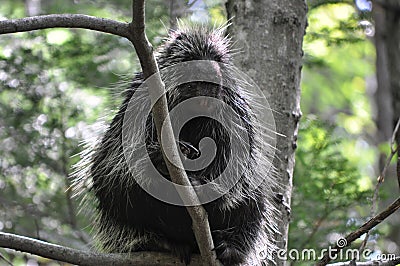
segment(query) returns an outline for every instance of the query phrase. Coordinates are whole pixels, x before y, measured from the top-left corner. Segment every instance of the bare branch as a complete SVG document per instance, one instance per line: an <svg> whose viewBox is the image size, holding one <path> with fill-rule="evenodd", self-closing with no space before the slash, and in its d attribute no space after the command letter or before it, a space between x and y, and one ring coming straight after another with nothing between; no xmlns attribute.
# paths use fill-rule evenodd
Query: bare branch
<svg viewBox="0 0 400 266"><path fill-rule="evenodd" d="M0 34L23 32L51 28L80 28L93 30L128 38L130 37L129 30L129 24L103 18L99 18L80 14L53 14L51 15L38 16L9 20L4 20L0 21Z"/></svg>
<svg viewBox="0 0 400 266"><path fill-rule="evenodd" d="M364 234L368 232L373 228L384 220L400 208L400 197L383 211L379 214L369 220L356 230L345 237L346 242L348 246L354 241ZM322 259L315 266L322 266L326 265L331 261L331 257L333 257L338 254L340 250L346 246L340 247L336 245L330 252L326 253Z"/></svg>
<svg viewBox="0 0 400 266"><path fill-rule="evenodd" d="M379 183L383 182L388 168L394 156L398 152L399 148L398 145L396 148L396 136L398 132L400 124L400 117L396 125L391 138L390 145L391 152L388 158L380 176L378 178L378 182L377 187Z"/></svg>
<svg viewBox="0 0 400 266"><path fill-rule="evenodd" d="M0 259L6 262L9 266L13 266L13 264L8 260L0 253Z"/></svg>
<svg viewBox="0 0 400 266"><path fill-rule="evenodd" d="M393 158L396 154L398 150L399 147L395 147L395 137L399 129L400 121L400 119L399 119L392 135L390 146L391 151L390 154L386 160L386 162L384 168L383 168L381 173L377 179L377 183L376 183L372 200L371 207L371 217L376 215L376 210L378 206L378 201L379 189L382 183L384 182L387 170ZM365 237L359 249L361 253L362 252L366 246L369 239L370 233L371 232L367 232Z"/></svg>
<svg viewBox="0 0 400 266"><path fill-rule="evenodd" d="M52 244L42 241L30 238L2 232L0 232L0 246L2 247L33 254L47 258L79 265L95 266L100 265L152 265L156 266L167 265L184 265L177 258L169 254L154 252L141 252L126 254L107 254L90 252L86 252L58 245ZM198 256L193 256L191 263L191 265L201 265L201 258Z"/></svg>
<svg viewBox="0 0 400 266"><path fill-rule="evenodd" d="M396 165L397 171L396 171L398 182L399 188L400 190L400 148L398 147L397 146L398 151L397 158L397 167Z"/></svg>
<svg viewBox="0 0 400 266"><path fill-rule="evenodd" d="M396 164L397 172L396 170L397 175L398 183L400 189L400 135L399 131L400 123L400 116L395 127L391 140L391 152L393 153L397 152L398 157L397 158L397 166ZM397 145L395 149L395 147L396 143Z"/></svg>
<svg viewBox="0 0 400 266"><path fill-rule="evenodd" d="M392 135L391 142L391 146L392 152L394 148L393 148L395 143L395 139L399 129L400 125L400 118L399 118L396 125Z"/></svg>
<svg viewBox="0 0 400 266"><path fill-rule="evenodd" d="M186 206L188 212L192 219L192 225L199 249L205 265L218 265L212 237L207 214L200 202L187 176L179 155L174 136L168 111L167 100L165 94L165 86L161 79L157 63L153 51L153 47L149 42L145 33L145 23L144 0L132 0L133 18L130 27L133 37L130 39L134 45L140 61L145 80L154 74L157 74L150 85L149 93L151 100L155 104L152 110L154 121L156 126L159 143L161 143L161 130L164 125L162 150L164 160L166 163L172 182L186 187L183 189L176 187L179 194ZM158 95L162 95L159 99L158 100Z"/></svg>

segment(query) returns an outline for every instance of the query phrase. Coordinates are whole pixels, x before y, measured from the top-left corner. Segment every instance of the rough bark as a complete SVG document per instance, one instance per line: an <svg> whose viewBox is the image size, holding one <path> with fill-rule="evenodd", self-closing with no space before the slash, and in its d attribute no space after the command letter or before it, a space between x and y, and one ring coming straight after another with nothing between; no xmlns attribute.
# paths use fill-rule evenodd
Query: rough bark
<svg viewBox="0 0 400 266"><path fill-rule="evenodd" d="M300 77L302 62L302 44L306 26L306 20L307 6L305 1L277 0L266 1L246 0L235 1L229 0L227 4L228 19L232 19L229 31L240 51L235 58L236 65L253 79L263 91L274 113L277 132L277 157L274 163L281 188L277 189L277 195L281 217L279 217L277 243L280 249L286 249L290 214L290 203L291 199L293 170L295 161L294 153L296 148L298 125L301 114L300 107ZM277 265L285 265L284 261L277 261Z"/></svg>

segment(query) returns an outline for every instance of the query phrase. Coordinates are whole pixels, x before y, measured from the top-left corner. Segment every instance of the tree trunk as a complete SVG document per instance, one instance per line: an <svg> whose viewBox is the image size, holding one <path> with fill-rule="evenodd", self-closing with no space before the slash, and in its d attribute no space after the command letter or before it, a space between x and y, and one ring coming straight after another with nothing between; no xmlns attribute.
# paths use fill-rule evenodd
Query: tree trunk
<svg viewBox="0 0 400 266"><path fill-rule="evenodd" d="M386 16L387 36L391 36L387 40L387 46L388 62L390 82L392 96L393 114L393 129L397 122L400 117L400 51L400 2L397 0L389 0L385 3L386 11ZM397 168L398 178L399 186L400 184L400 160L398 160ZM397 146L400 146L400 131L398 131L396 137ZM399 159L400 157L400 148L398 151Z"/></svg>
<svg viewBox="0 0 400 266"><path fill-rule="evenodd" d="M387 58L386 66L382 69L378 69L383 66L377 66L377 72L386 71L386 75L388 75L388 102L384 103L388 106L382 108L391 109L391 111L380 117L382 126L391 128L390 137L400 115L400 32L400 2L397 0L388 0L386 1L374 1L374 10L385 14L384 18L380 21L375 17L376 38L379 38L380 31L384 31L383 40L386 46L386 54L383 55L388 57ZM391 193L398 194L399 192L399 188L396 183L400 184L400 150L398 150L397 175L397 183L395 180L387 178L386 181L391 188ZM396 217L393 217L390 238L395 243L400 243L400 236L398 233L400 230L398 223L399 214L395 214ZM398 130L396 137L397 146L400 146L400 133ZM377 43L377 61L382 60L378 50L379 48ZM382 22L383 26L379 25L379 22ZM378 87L380 85L378 79Z"/></svg>
<svg viewBox="0 0 400 266"><path fill-rule="evenodd" d="M374 5L373 11L372 11L375 24L375 39L374 37L376 52L376 75L377 81L376 102L377 114L376 119L377 131L377 138L378 144L385 142L388 142L392 134L393 128L392 123L393 119L392 96L390 85L390 81L388 65L388 59L386 43L387 35L386 30L385 9L378 5ZM380 162L380 166L384 165Z"/></svg>
<svg viewBox="0 0 400 266"><path fill-rule="evenodd" d="M264 1L248 0L228 0L227 5L227 12L231 22L229 31L240 52L236 55L235 60L236 65L253 79L263 91L274 113L277 132L277 154L274 165L278 172L277 177L282 188L277 192L281 217L279 217L277 243L279 248L286 250L287 246L289 219L290 221L290 204L292 189L292 181L295 158L294 154L296 147L298 125L301 114L300 109L300 77L302 62L302 43L306 25L307 6L305 1L279 0ZM276 259L277 265L285 265L285 262Z"/></svg>

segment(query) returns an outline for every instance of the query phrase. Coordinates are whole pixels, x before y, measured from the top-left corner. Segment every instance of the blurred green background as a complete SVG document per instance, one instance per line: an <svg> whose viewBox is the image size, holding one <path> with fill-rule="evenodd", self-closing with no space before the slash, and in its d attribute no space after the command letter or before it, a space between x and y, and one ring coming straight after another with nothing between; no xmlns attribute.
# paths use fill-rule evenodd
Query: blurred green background
<svg viewBox="0 0 400 266"><path fill-rule="evenodd" d="M71 166L79 160L80 142L96 135L99 117L111 118L121 99L118 95L127 85L134 72L140 70L137 57L130 43L119 37L79 29L51 29L0 36L0 230L44 240L49 242L86 250L91 248L90 219L79 211L78 201L72 198L67 177L71 170ZM345 1L333 5L320 0L317 5L310 5L308 17L309 23L304 42L304 65L302 75L302 117L297 149L289 243L289 249L324 248L360 225L369 217L374 186L380 171L379 158L390 153L387 140L377 141L376 88L375 67L374 24L369 1ZM80 13L130 22L130 0L105 1L71 0L1 0L0 18L19 18L30 15L57 13ZM177 17L183 20L214 24L226 21L223 1L196 1L192 3L154 0L146 2L147 32L152 43L157 46L167 34L167 28L173 26ZM381 253L400 254L400 231L399 214L380 224L372 233L367 248L373 250L372 258ZM60 264L36 256L0 249L0 253L15 265L56 265ZM380 189L380 207L385 206L396 198L399 192L393 169ZM310 262L293 261L291 265L310 265ZM357 248L362 241L358 240L351 246ZM0 265L5 264L0 258Z"/></svg>

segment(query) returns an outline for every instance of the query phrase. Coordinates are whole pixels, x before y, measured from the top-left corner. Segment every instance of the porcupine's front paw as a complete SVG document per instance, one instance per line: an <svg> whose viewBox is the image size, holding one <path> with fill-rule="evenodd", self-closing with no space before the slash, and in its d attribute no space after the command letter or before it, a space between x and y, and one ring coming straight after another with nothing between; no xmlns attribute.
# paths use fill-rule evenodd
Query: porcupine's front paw
<svg viewBox="0 0 400 266"><path fill-rule="evenodd" d="M239 246L235 246L234 243L228 241L223 239L224 240L217 240L218 238L215 241L215 249L217 257L222 264L226 266L228 266L241 265L245 260L246 255Z"/></svg>

